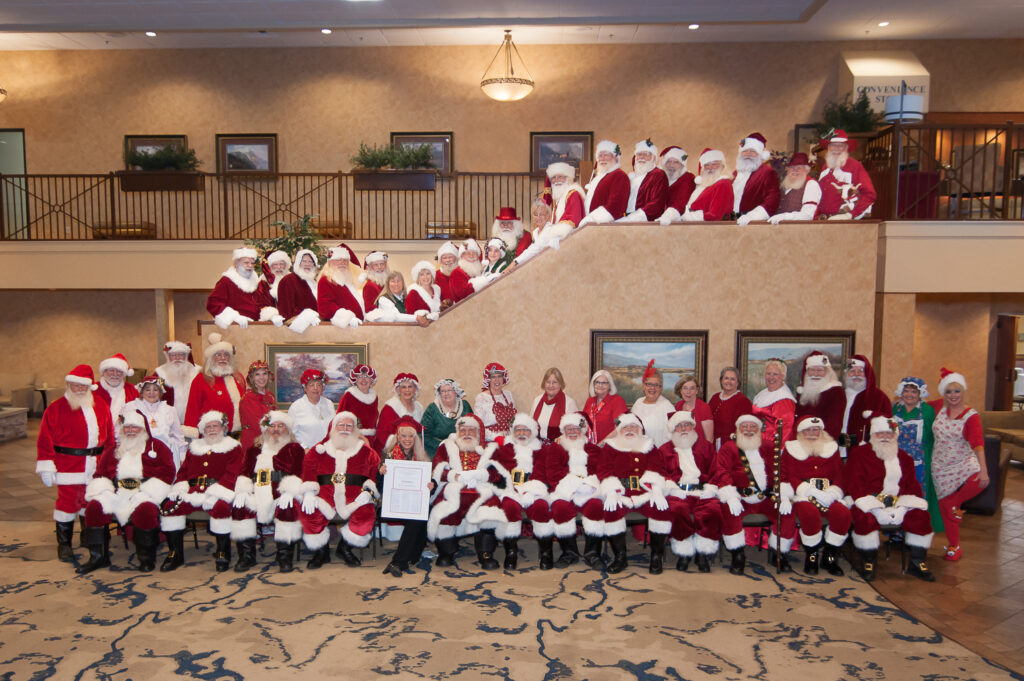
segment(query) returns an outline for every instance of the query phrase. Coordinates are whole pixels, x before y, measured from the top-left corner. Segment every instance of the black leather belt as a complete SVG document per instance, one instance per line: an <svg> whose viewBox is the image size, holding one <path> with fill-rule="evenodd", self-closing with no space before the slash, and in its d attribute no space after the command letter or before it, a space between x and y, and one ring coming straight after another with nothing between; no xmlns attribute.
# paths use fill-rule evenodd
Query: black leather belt
<svg viewBox="0 0 1024 681"><path fill-rule="evenodd" d="M341 473L323 474L317 476L317 482L322 485L331 484L339 484L361 486L369 479L367 476Z"/></svg>
<svg viewBox="0 0 1024 681"><path fill-rule="evenodd" d="M840 433L837 443L839 447L849 448L854 447L860 444L860 439L856 434L846 433Z"/></svg>
<svg viewBox="0 0 1024 681"><path fill-rule="evenodd" d="M640 490L639 476L619 477L620 482L626 490Z"/></svg>
<svg viewBox="0 0 1024 681"><path fill-rule="evenodd" d="M256 486L264 486L274 482L280 482L282 475L280 471L268 469L262 469L255 472L253 475L249 476Z"/></svg>
<svg viewBox="0 0 1024 681"><path fill-rule="evenodd" d="M692 491L698 491L703 490L704 484L702 483L688 483L686 484L680 484L679 487L683 492Z"/></svg>
<svg viewBox="0 0 1024 681"><path fill-rule="evenodd" d="M198 487L203 490L217 483L217 479L203 475L196 478L188 479L188 483L189 487Z"/></svg>
<svg viewBox="0 0 1024 681"><path fill-rule="evenodd" d="M756 495L759 499L763 499L768 496L766 493L755 487L748 487L737 490L740 496L745 497Z"/></svg>
<svg viewBox="0 0 1024 681"><path fill-rule="evenodd" d="M520 485L526 482L530 479L531 473L526 472L520 469L514 469L511 473L511 477L513 485Z"/></svg>
<svg viewBox="0 0 1024 681"><path fill-rule="evenodd" d="M75 456L100 456L103 452L103 447L85 448L72 448L60 446L54 446L54 451L61 454Z"/></svg>
<svg viewBox="0 0 1024 681"><path fill-rule="evenodd" d="M139 488L148 478L138 479L134 478L117 479L117 487L128 490L134 490Z"/></svg>

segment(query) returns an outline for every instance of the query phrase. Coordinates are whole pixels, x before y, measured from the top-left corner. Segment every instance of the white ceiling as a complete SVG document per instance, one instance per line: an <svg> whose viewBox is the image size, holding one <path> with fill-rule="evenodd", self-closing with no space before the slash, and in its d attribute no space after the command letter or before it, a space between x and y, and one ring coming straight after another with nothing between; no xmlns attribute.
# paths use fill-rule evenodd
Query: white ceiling
<svg viewBox="0 0 1024 681"><path fill-rule="evenodd" d="M394 46L499 44L504 28L511 28L517 44L570 44L882 39L1024 38L1024 2L1020 0L618 0L375 0L356 2L349 0L0 0L0 50L239 48L311 46ZM330 36L319 33L324 26L334 29ZM699 30L688 30L689 23L700 23ZM157 31L157 37L145 37L144 31ZM890 21L889 27L878 27L880 21Z"/></svg>

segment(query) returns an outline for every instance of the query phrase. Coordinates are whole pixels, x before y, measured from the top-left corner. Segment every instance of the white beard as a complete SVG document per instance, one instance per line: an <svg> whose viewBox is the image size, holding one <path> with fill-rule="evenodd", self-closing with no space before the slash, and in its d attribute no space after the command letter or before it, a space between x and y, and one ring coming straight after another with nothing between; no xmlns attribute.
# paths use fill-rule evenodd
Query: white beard
<svg viewBox="0 0 1024 681"><path fill-rule="evenodd" d="M475 451L480 444L479 438L475 438L465 439L460 437L456 439L456 445L461 452L466 452Z"/></svg>
<svg viewBox="0 0 1024 681"><path fill-rule="evenodd" d="M724 167L720 170L716 171L712 170L702 169L701 175L703 187L709 187L717 181L722 178L725 172Z"/></svg>
<svg viewBox="0 0 1024 681"><path fill-rule="evenodd" d="M583 451L587 442L586 437L581 436L575 439L570 439L564 436L562 436L558 441L563 448L569 453L578 452Z"/></svg>
<svg viewBox="0 0 1024 681"><path fill-rule="evenodd" d="M754 158L743 158L742 156L738 156L736 160L736 170L738 174L747 173L752 173L760 167L761 163L760 159Z"/></svg>
<svg viewBox="0 0 1024 681"><path fill-rule="evenodd" d="M670 171L667 169L663 168L663 170L666 174L670 185L674 183L685 172L685 168L680 168L675 171Z"/></svg>
<svg viewBox="0 0 1024 681"><path fill-rule="evenodd" d="M808 404L813 405L817 404L820 394L824 391L828 384L827 377L813 377L807 376L802 386L803 390L800 397L800 403L804 405Z"/></svg>
<svg viewBox="0 0 1024 681"><path fill-rule="evenodd" d="M262 451L266 453L275 454L281 450L285 446L293 441L291 433L289 433L283 436L278 436L266 434L264 436L264 441Z"/></svg>
<svg viewBox="0 0 1024 681"><path fill-rule="evenodd" d="M225 435L222 433L214 436L210 436L203 433L202 439L210 448L214 447L218 444L225 439Z"/></svg>
<svg viewBox="0 0 1024 681"><path fill-rule="evenodd" d="M378 273L370 270L365 271L367 281L371 281L383 288L385 285L389 272Z"/></svg>
<svg viewBox="0 0 1024 681"><path fill-rule="evenodd" d="M523 232L524 228L521 221L513 221L514 229L510 231L503 230L499 221L495 221L492 230L492 237L500 238L507 248L514 248Z"/></svg>
<svg viewBox="0 0 1024 681"><path fill-rule="evenodd" d="M163 367L167 382L176 387L185 384L189 379L193 365L186 360L171 362L166 363Z"/></svg>
<svg viewBox="0 0 1024 681"><path fill-rule="evenodd" d="M352 276L347 265L343 268L340 269L333 266L334 265L329 265L324 271L324 276L334 283L340 286L344 286L352 283Z"/></svg>
<svg viewBox="0 0 1024 681"><path fill-rule="evenodd" d="M819 456L824 452L825 445L833 441L831 437L827 435L824 431L817 440L813 441L808 440L798 434L796 438L803 449L808 455Z"/></svg>
<svg viewBox="0 0 1024 681"><path fill-rule="evenodd" d="M745 451L758 450L762 443L762 436L759 434L752 436L747 436L737 433L736 438L736 444L741 451Z"/></svg>
<svg viewBox="0 0 1024 681"><path fill-rule="evenodd" d="M459 267L468 274L470 278L478 276L482 273L483 265L481 261L471 262L465 259L460 259L459 263Z"/></svg>
<svg viewBox="0 0 1024 681"><path fill-rule="evenodd" d="M849 158L849 151L844 151L838 153L828 152L825 158L826 164L828 168L835 170L843 167Z"/></svg>
<svg viewBox="0 0 1024 681"><path fill-rule="evenodd" d="M805 186L807 178L806 176L802 177L790 178L787 174L782 181L782 189L797 190L801 189Z"/></svg>
<svg viewBox="0 0 1024 681"><path fill-rule="evenodd" d="M880 460L887 461L897 458L899 449L898 443L895 439L887 443L883 443L874 436L872 436L869 441L876 455Z"/></svg>
<svg viewBox="0 0 1024 681"><path fill-rule="evenodd" d="M259 278L254 270L247 271L240 267L236 267L235 270L238 275L241 279L245 281L252 282Z"/></svg>
<svg viewBox="0 0 1024 681"><path fill-rule="evenodd" d="M636 452L641 450L644 442L644 438L642 434L638 434L635 436L630 436L623 434L618 434L611 442L612 446L619 451L628 452Z"/></svg>
<svg viewBox="0 0 1024 681"><path fill-rule="evenodd" d="M654 159L646 162L637 161L633 163L634 171L638 176L645 175L656 167Z"/></svg>
<svg viewBox="0 0 1024 681"><path fill-rule="evenodd" d="M221 366L213 363L209 370L210 374L216 377L225 377L234 374L233 365Z"/></svg>
<svg viewBox="0 0 1024 681"><path fill-rule="evenodd" d="M596 166L597 170L597 175L598 177L602 176L619 168L620 166L619 161L608 163L603 164L599 162Z"/></svg>
<svg viewBox="0 0 1024 681"><path fill-rule="evenodd" d="M132 458L136 458L140 456L145 449L148 439L143 431L138 434L130 437L122 433L120 442L115 453L115 457L119 460L126 456Z"/></svg>
<svg viewBox="0 0 1024 681"><path fill-rule="evenodd" d="M317 271L315 267L307 269L299 267L294 273L301 279L305 281L314 281L317 275Z"/></svg>
<svg viewBox="0 0 1024 681"><path fill-rule="evenodd" d="M696 431L691 431L690 433L684 434L672 432L671 439L675 447L680 450L688 450L692 448L698 438Z"/></svg>
<svg viewBox="0 0 1024 681"><path fill-rule="evenodd" d="M456 263L451 265L439 264L439 269L441 273L449 277L454 270L455 270L458 265L458 260Z"/></svg>
<svg viewBox="0 0 1024 681"><path fill-rule="evenodd" d="M552 185L551 189L553 202L556 203L560 201L567 193L572 183L567 182L561 185Z"/></svg>
<svg viewBox="0 0 1024 681"><path fill-rule="evenodd" d="M102 377L101 379L104 388L108 390L108 392L113 392L120 389L124 386L125 381L124 377L112 383L107 377Z"/></svg>
<svg viewBox="0 0 1024 681"><path fill-rule="evenodd" d="M73 394L69 388L64 395L70 406L73 411L93 406L93 396L91 390L81 395Z"/></svg>
<svg viewBox="0 0 1024 681"><path fill-rule="evenodd" d="M866 378L860 377L848 377L845 380L845 387L848 389L859 393L865 389L866 385Z"/></svg>
<svg viewBox="0 0 1024 681"><path fill-rule="evenodd" d="M330 436L329 441L336 449L344 451L347 450L353 446L359 438L355 432L351 433L342 433L332 430Z"/></svg>

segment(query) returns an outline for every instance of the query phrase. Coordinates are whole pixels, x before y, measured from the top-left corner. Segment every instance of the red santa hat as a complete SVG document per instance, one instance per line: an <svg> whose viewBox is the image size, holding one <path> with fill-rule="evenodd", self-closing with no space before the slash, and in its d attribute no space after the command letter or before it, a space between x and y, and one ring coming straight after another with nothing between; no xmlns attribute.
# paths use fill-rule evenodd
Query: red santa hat
<svg viewBox="0 0 1024 681"><path fill-rule="evenodd" d="M841 143L846 144L849 151L856 149L857 145L857 141L849 137L845 130L839 129L832 129L823 136L820 140L820 145L826 147L831 143Z"/></svg>
<svg viewBox="0 0 1024 681"><path fill-rule="evenodd" d="M620 430L625 427L630 426L638 426L643 434L645 431L642 421L637 415L630 412L626 412L619 417L616 421L616 428Z"/></svg>
<svg viewBox="0 0 1024 681"><path fill-rule="evenodd" d="M700 155L697 173L695 180L696 185L702 184L703 180L701 176L703 166L709 163L717 161L725 164L725 156L723 151L709 148L705 148Z"/></svg>
<svg viewBox="0 0 1024 681"><path fill-rule="evenodd" d="M741 140L739 146L740 152L750 149L756 151L762 160L768 160L770 153L766 148L766 139L760 132L754 132Z"/></svg>
<svg viewBox="0 0 1024 681"><path fill-rule="evenodd" d="M939 394L943 395L947 387L953 383L958 383L966 390L967 386L965 377L960 373L942 367L940 371L940 381L938 387Z"/></svg>
<svg viewBox="0 0 1024 681"><path fill-rule="evenodd" d="M680 410L682 411L677 411L668 419L668 428L669 432L674 431L675 427L681 423L689 423L694 426L696 425L696 421L691 411Z"/></svg>
<svg viewBox="0 0 1024 681"><path fill-rule="evenodd" d="M899 429L898 423L893 419L884 415L877 415L870 419L870 435L873 435L877 433L888 432L897 433Z"/></svg>
<svg viewBox="0 0 1024 681"><path fill-rule="evenodd" d="M300 382L303 387L312 381L318 380L326 384L328 381L326 374L321 370L313 368L305 369L300 378Z"/></svg>
<svg viewBox="0 0 1024 681"><path fill-rule="evenodd" d="M658 372L654 367L655 359L651 359L648 364L642 376L642 382L646 381L649 378L658 376Z"/></svg>
<svg viewBox="0 0 1024 681"><path fill-rule="evenodd" d="M251 258L255 260L258 256L256 249L249 247L242 247L232 250L232 260L236 261L243 258Z"/></svg>
<svg viewBox="0 0 1024 681"><path fill-rule="evenodd" d="M736 419L735 426L738 431L739 426L744 423L752 423L756 425L763 430L763 423L760 419L755 416L751 414L745 414Z"/></svg>
<svg viewBox="0 0 1024 681"><path fill-rule="evenodd" d="M118 417L119 426L122 428L126 426L133 426L145 429L146 427L146 420L138 410L127 408Z"/></svg>
<svg viewBox="0 0 1024 681"><path fill-rule="evenodd" d="M227 352L234 357L235 351L234 345L224 340L221 334L215 332L208 335L208 345L203 353L207 357L211 357L218 352L223 351Z"/></svg>
<svg viewBox="0 0 1024 681"><path fill-rule="evenodd" d="M388 254L385 251L375 250L367 254L364 258L364 266L377 262L387 262L388 258Z"/></svg>
<svg viewBox="0 0 1024 681"><path fill-rule="evenodd" d="M228 431L229 425L228 419L221 411L211 410L204 413L198 421L197 428L201 436L205 436L205 430L206 426L212 423L221 423L225 433Z"/></svg>
<svg viewBox="0 0 1024 681"><path fill-rule="evenodd" d="M360 263L353 250L346 244L342 243L337 246L330 248L328 252L328 258L331 260L347 260L352 264L359 268Z"/></svg>
<svg viewBox="0 0 1024 681"><path fill-rule="evenodd" d="M467 426L476 428L480 435L481 439L483 438L484 430L484 426L482 420L476 414L464 414L457 419L455 428Z"/></svg>
<svg viewBox="0 0 1024 681"><path fill-rule="evenodd" d="M266 261L268 265L277 262L284 262L290 265L291 263L291 258L288 253L282 250L276 250L266 257Z"/></svg>
<svg viewBox="0 0 1024 681"><path fill-rule="evenodd" d="M439 262L444 255L453 255L457 257L459 256L459 251L457 246L451 241L447 241L438 248L436 258Z"/></svg>
<svg viewBox="0 0 1024 681"><path fill-rule="evenodd" d="M416 393L418 396L420 389L418 378L415 374L408 372L403 372L398 374L397 374L393 382L393 386L396 394L401 383L408 381L413 383L416 388Z"/></svg>
<svg viewBox="0 0 1024 681"><path fill-rule="evenodd" d="M459 250L459 257L461 258L467 251L475 251L479 254L483 255L483 250L475 238L467 238Z"/></svg>
<svg viewBox="0 0 1024 681"><path fill-rule="evenodd" d="M276 423L283 423L291 433L294 429L294 422L292 418L287 412L278 410L271 410L261 419L260 424L261 430L265 430L270 426Z"/></svg>
<svg viewBox="0 0 1024 681"><path fill-rule="evenodd" d="M532 437L536 437L539 431L539 427L537 423L529 414L522 412L517 412L514 418L510 430L514 430L514 428L518 426L522 427L524 426L529 429Z"/></svg>
<svg viewBox="0 0 1024 681"><path fill-rule="evenodd" d="M84 364L80 364L70 371L65 377L65 382L81 385L89 385L91 390L95 390L99 387L96 385L92 368L88 365Z"/></svg>
<svg viewBox="0 0 1024 681"><path fill-rule="evenodd" d="M663 169L665 160L674 159L680 162L685 167L688 156L687 152L679 147L674 145L667 147L661 151L660 158L661 158L660 165Z"/></svg>
<svg viewBox="0 0 1024 681"><path fill-rule="evenodd" d="M635 163L636 154L643 152L650 152L656 159L658 156L658 148L653 143L649 137L636 143L634 150L633 160Z"/></svg>
<svg viewBox="0 0 1024 681"><path fill-rule="evenodd" d="M414 429L417 434L422 433L423 429L422 424L416 421L413 416L406 414L400 418L396 425L395 431L397 434L398 428L407 427Z"/></svg>
<svg viewBox="0 0 1024 681"><path fill-rule="evenodd" d="M574 181L576 173L576 168L567 163L561 162L551 163L547 168L546 173L548 180L553 177L560 175L566 176L569 182ZM548 190L550 193L550 184L547 184Z"/></svg>
<svg viewBox="0 0 1024 681"><path fill-rule="evenodd" d="M796 432L799 433L812 428L819 428L824 430L825 426L823 420L817 416L807 415L797 420Z"/></svg>
<svg viewBox="0 0 1024 681"><path fill-rule="evenodd" d="M805 358L804 367L820 366L828 368L832 366L831 365L828 355L818 350L814 350Z"/></svg>
<svg viewBox="0 0 1024 681"><path fill-rule="evenodd" d="M435 277L435 269L432 263L424 260L416 263L411 270L411 284L416 284L420 273L425 270L430 272L431 276Z"/></svg>
<svg viewBox="0 0 1024 681"><path fill-rule="evenodd" d="M611 153L617 157L621 157L621 149L618 144L610 140L601 140L595 148L595 159L600 152L607 152Z"/></svg>
<svg viewBox="0 0 1024 681"><path fill-rule="evenodd" d="M99 373L101 374L108 369L115 369L124 373L126 377L133 376L134 372L125 356L121 353L117 353L101 361L99 365Z"/></svg>
<svg viewBox="0 0 1024 681"><path fill-rule="evenodd" d="M375 384L377 379L377 375L375 371L371 366L363 364L358 364L352 369L351 369L348 375L349 380L353 383L361 376L365 376L371 378L371 385Z"/></svg>

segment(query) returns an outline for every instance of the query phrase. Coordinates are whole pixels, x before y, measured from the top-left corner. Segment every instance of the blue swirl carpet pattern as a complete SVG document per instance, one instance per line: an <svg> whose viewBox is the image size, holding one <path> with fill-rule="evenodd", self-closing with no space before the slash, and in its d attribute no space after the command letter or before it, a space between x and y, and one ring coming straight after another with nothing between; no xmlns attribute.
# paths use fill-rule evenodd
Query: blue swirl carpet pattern
<svg viewBox="0 0 1024 681"><path fill-rule="evenodd" d="M400 580L381 573L393 543L374 561L366 549L362 568L348 568L336 561L315 572L301 568L286 576L278 573L269 541L257 568L246 573L214 573L209 537L200 536L200 550L186 542L186 566L173 573L139 573L119 537L112 540L114 567L82 576L56 560L51 522L0 522L0 680L154 681L179 678L218 681L249 679L494 679L551 681L633 679L640 681L783 679L921 680L1021 679L910 618L857 578L776 576L753 549L746 576L736 578L717 565L710 576L669 570L657 577L646 574L646 557L635 544L629 570L613 577L581 566L545 572L536 569L534 545L528 542L517 574L480 571L464 549L456 568L436 569L426 561Z"/></svg>

